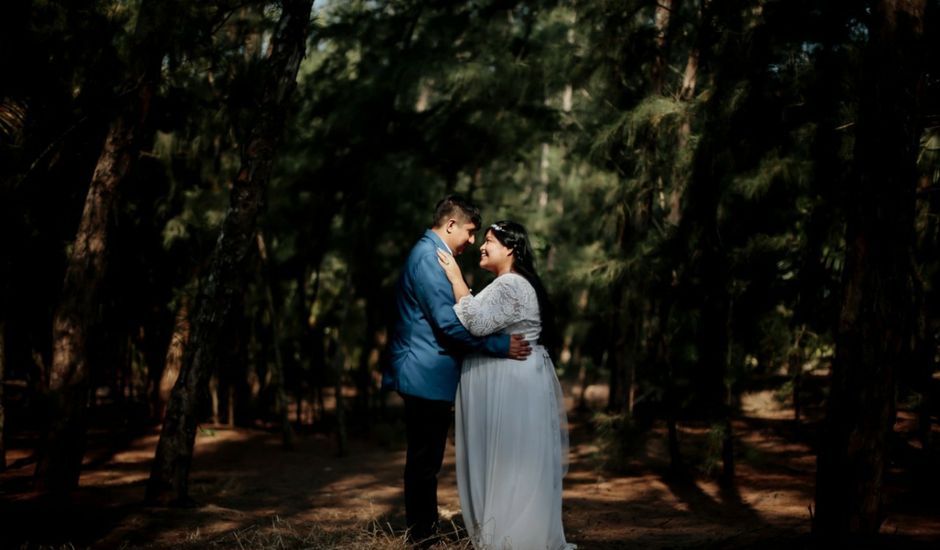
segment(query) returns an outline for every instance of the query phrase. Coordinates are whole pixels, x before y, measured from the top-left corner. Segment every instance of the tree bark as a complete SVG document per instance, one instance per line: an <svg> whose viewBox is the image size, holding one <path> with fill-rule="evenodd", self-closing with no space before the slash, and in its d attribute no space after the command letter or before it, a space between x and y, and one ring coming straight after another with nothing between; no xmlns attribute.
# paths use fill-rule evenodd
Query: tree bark
<svg viewBox="0 0 940 550"><path fill-rule="evenodd" d="M154 407L158 419L162 421L165 416L167 405L169 401L172 389L178 379L184 352L188 346L190 330L189 303L190 299L188 295L181 295L175 317L173 332L168 345L164 361L164 366L158 386L155 390Z"/></svg>
<svg viewBox="0 0 940 550"><path fill-rule="evenodd" d="M341 457L348 455L348 443L346 413L345 401L342 394L343 384L343 377L345 362L345 356L342 344L338 336L335 341L335 350L331 364L334 378L335 411L336 419L337 449L337 455Z"/></svg>
<svg viewBox="0 0 940 550"><path fill-rule="evenodd" d="M924 278L936 273L936 270L931 273L920 273L916 278L917 294L920 312L915 339L915 359L913 380L912 384L920 395L920 402L918 408L918 436L921 442L921 451L923 467L928 468L933 445L932 440L932 415L934 400L933 375L936 369L937 331L940 320L940 292ZM918 245L917 263L922 266L935 263L940 257L940 192L936 187L931 189L929 180L922 176L920 193L927 191L928 200L925 207L927 220Z"/></svg>
<svg viewBox="0 0 940 550"><path fill-rule="evenodd" d="M281 331L272 288L268 256L265 241L260 230L256 236L258 248L262 263L262 284L265 290L265 295L271 321L272 343L275 359L274 369L272 373L272 382L275 394L275 414L281 423L282 445L289 450L294 446L294 435L288 413L288 401L285 389L285 366L281 352Z"/></svg>
<svg viewBox="0 0 940 550"><path fill-rule="evenodd" d="M698 78L698 73L700 58L700 54L703 48L710 46L708 39L702 40L701 38L696 41L696 46L689 53L683 73L682 80L679 89L679 95L680 99L688 101L695 96ZM697 19L700 23L704 21L703 12L709 8L710 0L704 0L697 11L696 15Z"/></svg>
<svg viewBox="0 0 940 550"><path fill-rule="evenodd" d="M918 93L923 77L923 17L926 0L882 0L874 4L863 65L851 187L847 194L846 255L843 276L844 293L836 339L837 353L833 363L824 437L819 449L813 534L827 542L844 542L877 534L884 518L882 488L887 461L887 439L893 424L896 371L910 356L910 338L913 327L913 283L911 261L916 180L916 157L919 134Z"/></svg>
<svg viewBox="0 0 940 550"><path fill-rule="evenodd" d="M672 312L673 303L667 292L667 298L659 304L658 335L656 343L656 367L664 370L666 374L663 400L665 409L665 415L668 437L668 448L670 460L670 470L674 475L685 476L685 468L680 446L678 428L678 416L679 408L676 385L676 374L670 354L671 344L668 319Z"/></svg>
<svg viewBox="0 0 940 550"><path fill-rule="evenodd" d="M675 0L661 0L656 2L654 10L654 26L656 30L656 52L654 56L652 68L652 86L654 93L660 94L663 92L664 76L667 60L667 34L669 29L672 12L674 8Z"/></svg>
<svg viewBox="0 0 940 550"><path fill-rule="evenodd" d="M621 277L611 285L612 304L613 308L610 314L610 333L608 343L608 353L606 363L609 374L608 386L609 392L606 410L611 413L619 413L623 411L625 405L627 388L627 382L625 378L625 349L627 345L627 328L624 320L625 314L623 310L625 309L624 289L626 285Z"/></svg>
<svg viewBox="0 0 940 550"><path fill-rule="evenodd" d="M788 354L788 368L790 379L792 384L793 418L795 427L798 429L801 421L801 400L800 396L802 384L802 372L804 360L802 338L806 331L806 324L799 326L796 332L794 342Z"/></svg>
<svg viewBox="0 0 940 550"><path fill-rule="evenodd" d="M736 19L737 9L724 4L705 1L698 16L699 24L695 48L689 55L689 66L696 68L683 86L697 82L697 70L699 66L706 68L711 84L708 99L704 102L699 143L694 152L689 176L682 191L685 206L679 217L676 240L687 244L684 253L688 259L680 259L683 284L690 286L696 298L693 307L699 310L695 339L698 356L696 368L689 374L699 411L721 435L722 482L727 484L733 481L733 435L731 423L733 396L726 380L731 342L731 276L726 244L722 241L720 213L725 182L734 157L733 129L729 120L727 101L738 81L743 78L746 64L753 63L749 57L741 57L743 47L740 41L732 40L718 48L714 45L720 33L730 33L742 23ZM685 139L684 128L680 127L679 139ZM692 96L683 92L684 99Z"/></svg>
<svg viewBox="0 0 940 550"><path fill-rule="evenodd" d="M6 356L5 333L5 321L0 319L0 472L3 472L6 468L5 426L5 416L4 401Z"/></svg>
<svg viewBox="0 0 940 550"><path fill-rule="evenodd" d="M86 410L90 394L90 371L87 340L99 321L99 298L106 270L109 232L108 225L119 196L119 186L128 176L139 152L153 98L159 82L161 53L157 50L154 37L155 29L139 24L138 31L140 71L136 73L135 93L112 122L89 187L75 240L66 269L61 298L53 317L53 353L48 386L49 428L36 469L37 490L63 496L77 486L85 447ZM145 3L141 8L142 19L156 7L154 3Z"/></svg>
<svg viewBox="0 0 940 550"><path fill-rule="evenodd" d="M295 89L298 69L305 52L312 0L285 0L282 4L282 13L272 40L263 94L259 101L258 117L241 155L241 168L232 189L229 208L222 223L222 229L195 304L190 344L186 350L180 374L171 396L147 489L147 499L152 502L189 503L188 480L192 459L200 401L203 397L221 345L221 331L233 314L232 305L243 290L246 259L254 249L257 218L262 208L266 188L272 172L275 154L284 127L288 104Z"/></svg>
<svg viewBox="0 0 940 550"><path fill-rule="evenodd" d="M342 457L348 455L348 436L345 400L342 394L346 356L344 352L341 336L349 329L349 320L351 305L354 299L353 285L352 278L347 274L345 281L345 291L346 297L338 312L339 322L339 329L333 340L334 347L332 359L330 364L334 383L335 407L337 446L337 455Z"/></svg>

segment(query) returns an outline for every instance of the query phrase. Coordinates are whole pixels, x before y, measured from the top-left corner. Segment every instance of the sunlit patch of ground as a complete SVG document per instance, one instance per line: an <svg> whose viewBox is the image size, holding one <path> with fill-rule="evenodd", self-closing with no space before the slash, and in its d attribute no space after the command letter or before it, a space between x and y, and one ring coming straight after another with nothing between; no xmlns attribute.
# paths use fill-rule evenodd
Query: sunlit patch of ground
<svg viewBox="0 0 940 550"><path fill-rule="evenodd" d="M793 410L791 404L781 399L778 391L772 390L760 390L762 391L748 392L743 393L740 398L741 404L741 410L743 414L757 418L778 419L793 419Z"/></svg>

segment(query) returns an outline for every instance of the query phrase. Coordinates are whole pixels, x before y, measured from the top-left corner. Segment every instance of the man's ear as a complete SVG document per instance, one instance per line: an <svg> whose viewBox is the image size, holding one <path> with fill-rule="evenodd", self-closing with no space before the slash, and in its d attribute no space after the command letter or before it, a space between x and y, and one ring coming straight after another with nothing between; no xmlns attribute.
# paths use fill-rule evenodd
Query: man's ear
<svg viewBox="0 0 940 550"><path fill-rule="evenodd" d="M455 219L452 218L448 220L446 224L445 229L448 233L450 233L452 229L456 224L457 223Z"/></svg>

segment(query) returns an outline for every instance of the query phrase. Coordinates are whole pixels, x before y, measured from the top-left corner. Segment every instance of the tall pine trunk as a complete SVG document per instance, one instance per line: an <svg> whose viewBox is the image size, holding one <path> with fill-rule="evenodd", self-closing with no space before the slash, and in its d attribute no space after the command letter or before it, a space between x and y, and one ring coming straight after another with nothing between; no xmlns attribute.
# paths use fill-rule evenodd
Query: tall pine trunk
<svg viewBox="0 0 940 550"><path fill-rule="evenodd" d="M37 490L63 496L77 486L85 449L86 411L90 396L91 369L89 364L88 339L99 323L99 299L106 273L109 238L109 223L119 198L119 188L133 168L146 132L151 103L160 80L161 30L152 24L158 7L154 1L142 4L138 26L131 81L136 87L111 123L88 190L75 240L68 260L60 299L53 316L53 352L48 384L49 426L36 469Z"/></svg>
<svg viewBox="0 0 940 550"><path fill-rule="evenodd" d="M914 374L912 383L920 395L920 402L918 408L918 436L921 442L922 462L925 468L929 468L928 462L932 452L932 413L935 398L933 388L933 375L937 367L936 354L938 343L936 335L940 316L940 296L934 284L928 282L936 279L937 274L936 267L940 251L940 193L935 191L928 194L926 209L927 221L920 238L917 264L923 266L933 263L934 267L925 273L921 273L916 277L917 293L920 312L915 339L915 355ZM922 178L921 192L929 188L929 182Z"/></svg>
<svg viewBox="0 0 940 550"><path fill-rule="evenodd" d="M297 72L305 51L312 0L285 0L282 4L282 13L272 40L263 92L259 99L258 118L242 151L240 171L232 188L229 208L222 223L221 232L193 308L192 330L179 377L171 395L147 488L148 501L185 503L189 501L188 486L200 404L221 347L221 331L234 312L235 296L243 292L246 260L254 249L257 218L262 208L265 193L273 168L275 153L283 131L289 102L296 87Z"/></svg>
<svg viewBox="0 0 940 550"><path fill-rule="evenodd" d="M625 349L627 345L627 330L624 311L627 306L624 296L626 283L621 276L611 284L611 302L612 308L610 312L608 349L606 364L609 374L608 386L609 390L607 407L607 411L611 413L619 413L623 412L626 400L627 384L625 377Z"/></svg>
<svg viewBox="0 0 940 550"><path fill-rule="evenodd" d="M913 326L913 279L911 259L916 178L916 157L919 133L917 96L922 77L924 0L882 0L874 4L864 57L851 188L847 191L846 255L843 276L844 293L836 339L837 353L833 363L824 434L818 456L814 534L824 540L840 542L877 533L884 518L882 489L888 458L887 439L893 425L895 379L899 367L910 358L910 339Z"/></svg>
<svg viewBox="0 0 940 550"><path fill-rule="evenodd" d="M5 334L5 321L0 318L0 472L3 472L6 468L5 426L4 393L6 357Z"/></svg>
<svg viewBox="0 0 940 550"><path fill-rule="evenodd" d="M292 426L289 418L288 401L285 389L285 364L281 351L282 339L280 317L275 303L270 262L265 241L263 234L259 231L256 237L258 249L261 260L262 284L271 321L271 334L273 351L275 360L271 378L275 396L275 413L281 425L282 441L283 448L292 449L294 445L294 435Z"/></svg>
<svg viewBox="0 0 940 550"><path fill-rule="evenodd" d="M346 357L341 336L349 330L351 305L354 299L353 283L351 275L347 274L344 285L346 298L337 313L339 322L339 330L333 341L334 348L330 364L334 384L336 429L337 443L337 455L342 457L348 454L348 428L345 400L342 393L344 382L344 376Z"/></svg>
<svg viewBox="0 0 940 550"><path fill-rule="evenodd" d="M682 190L683 209L678 217L677 241L686 244L683 250L688 259L682 260L685 284L692 286L697 297L695 305L699 311L696 330L697 365L690 376L701 411L711 424L713 433L720 438L720 453L723 465L720 480L727 485L734 480L734 447L731 421L734 399L726 379L731 341L731 274L726 246L721 237L720 213L726 174L733 172L734 152L731 100L737 82L743 78L743 67L752 62L743 53L752 54L741 45L747 34L739 31L743 23L735 6L705 0L698 15L698 35L688 57L680 96L688 101L699 83L699 70L710 76L702 87L711 91L702 106L700 138L692 157L689 176ZM688 139L686 124L681 123L677 136L681 143ZM723 33L737 37L718 46L718 37Z"/></svg>

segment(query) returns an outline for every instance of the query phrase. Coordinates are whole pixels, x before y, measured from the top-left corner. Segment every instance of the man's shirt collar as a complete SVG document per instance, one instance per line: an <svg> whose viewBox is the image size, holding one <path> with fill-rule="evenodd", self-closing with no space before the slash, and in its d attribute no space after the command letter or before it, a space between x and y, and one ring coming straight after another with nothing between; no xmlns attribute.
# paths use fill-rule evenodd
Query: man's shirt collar
<svg viewBox="0 0 940 550"><path fill-rule="evenodd" d="M443 240L440 236L431 229L426 229L426 235L428 235L434 240L435 240L439 247L445 250L453 256L453 252L447 244Z"/></svg>

